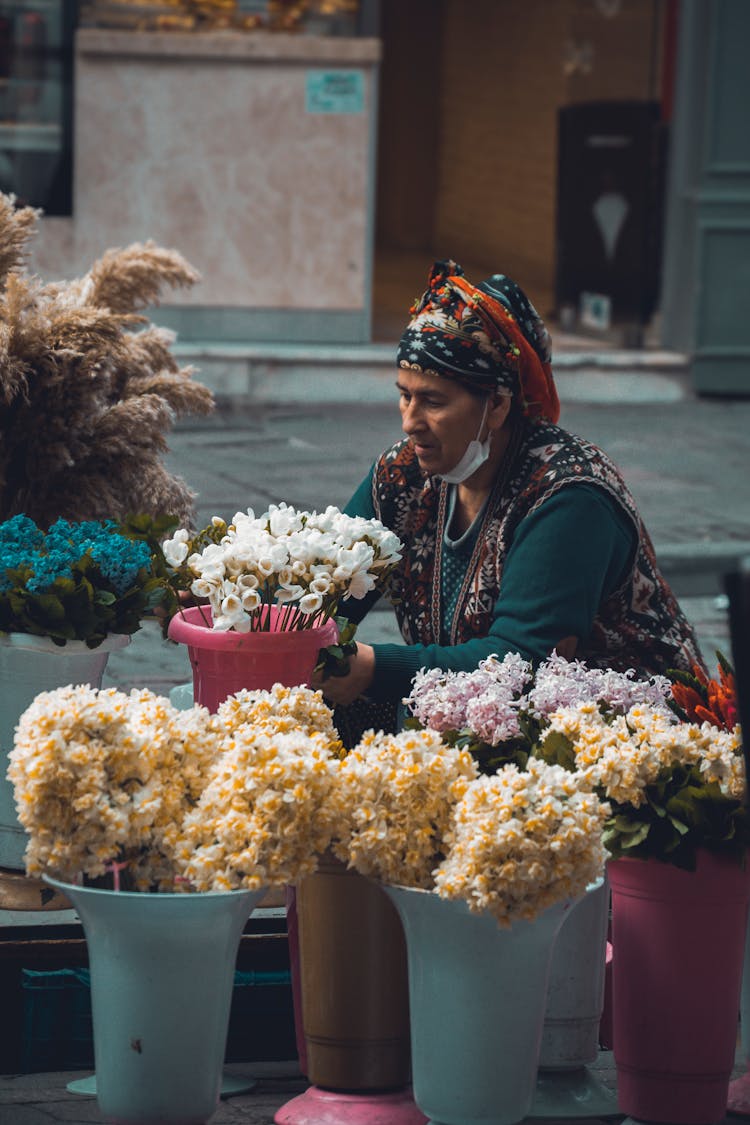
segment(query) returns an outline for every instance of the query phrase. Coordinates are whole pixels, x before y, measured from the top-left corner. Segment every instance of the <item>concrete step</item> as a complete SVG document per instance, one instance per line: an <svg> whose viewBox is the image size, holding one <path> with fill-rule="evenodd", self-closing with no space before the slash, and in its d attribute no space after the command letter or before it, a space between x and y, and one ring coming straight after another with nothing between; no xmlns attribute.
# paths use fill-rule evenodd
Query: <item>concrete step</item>
<svg viewBox="0 0 750 1125"><path fill-rule="evenodd" d="M268 403L313 402L392 402L396 344L329 345L311 344L238 344L215 341L178 343L172 349L180 364L194 366L197 379L210 388L217 398ZM554 368L561 398L568 401L612 402L627 397L627 401L648 403L677 401L687 393L688 359L679 352L647 350L592 350L561 350L555 355Z"/></svg>

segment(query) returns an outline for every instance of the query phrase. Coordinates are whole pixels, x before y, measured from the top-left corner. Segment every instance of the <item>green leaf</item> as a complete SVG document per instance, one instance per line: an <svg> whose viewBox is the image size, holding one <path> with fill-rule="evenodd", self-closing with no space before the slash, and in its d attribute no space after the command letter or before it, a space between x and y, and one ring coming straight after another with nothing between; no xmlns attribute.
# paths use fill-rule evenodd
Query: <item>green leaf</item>
<svg viewBox="0 0 750 1125"><path fill-rule="evenodd" d="M657 804L652 798L650 794L647 793L647 801L649 806L658 818L663 818L667 816L666 809L661 804Z"/></svg>
<svg viewBox="0 0 750 1125"><path fill-rule="evenodd" d="M634 820L629 816L625 814L619 814L611 819L611 823L618 832L624 835L630 835L638 833L643 826L643 822Z"/></svg>
<svg viewBox="0 0 750 1125"><path fill-rule="evenodd" d="M38 619L42 616L47 617L54 622L58 622L64 620L66 615L64 606L60 598L50 594L41 594L36 597L34 604L39 613L34 615Z"/></svg>
<svg viewBox="0 0 750 1125"><path fill-rule="evenodd" d="M693 673L678 669L669 669L667 673L671 681L693 689L700 692L703 687L701 683Z"/></svg>
<svg viewBox="0 0 750 1125"><path fill-rule="evenodd" d="M336 617L335 621L339 630L339 642L320 650L314 671L322 674L324 678L333 677L342 677L348 674L350 669L350 657L357 652L357 644L353 639L356 633L356 625L341 617Z"/></svg>
<svg viewBox="0 0 750 1125"><path fill-rule="evenodd" d="M624 836L622 843L622 849L629 850L637 846L645 840L650 831L650 825L646 823L641 823L636 826L633 826L631 832Z"/></svg>
<svg viewBox="0 0 750 1125"><path fill-rule="evenodd" d="M557 731L551 731L534 746L534 755L551 764L557 764L572 772L575 771L575 752L573 744L565 735Z"/></svg>

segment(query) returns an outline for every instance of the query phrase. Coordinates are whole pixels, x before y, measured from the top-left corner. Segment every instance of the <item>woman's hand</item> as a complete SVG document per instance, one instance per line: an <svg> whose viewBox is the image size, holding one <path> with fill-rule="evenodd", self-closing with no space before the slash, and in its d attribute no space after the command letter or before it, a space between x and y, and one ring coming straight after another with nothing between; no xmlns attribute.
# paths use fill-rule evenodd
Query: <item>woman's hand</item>
<svg viewBox="0 0 750 1125"><path fill-rule="evenodd" d="M313 676L312 687L321 690L327 700L334 704L349 704L367 692L372 682L375 669L375 656L373 647L357 641L357 652L349 657L349 672L343 676L332 676L324 678L318 673Z"/></svg>

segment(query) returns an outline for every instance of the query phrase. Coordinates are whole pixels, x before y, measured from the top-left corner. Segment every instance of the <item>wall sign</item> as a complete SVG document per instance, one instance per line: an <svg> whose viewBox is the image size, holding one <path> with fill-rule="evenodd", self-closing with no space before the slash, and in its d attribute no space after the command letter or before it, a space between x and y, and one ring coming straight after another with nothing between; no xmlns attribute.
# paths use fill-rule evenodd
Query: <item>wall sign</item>
<svg viewBox="0 0 750 1125"><path fill-rule="evenodd" d="M364 108L364 77L362 71L351 69L340 69L336 70L309 70L306 75L306 91L305 108L307 113L352 114L362 113Z"/></svg>
<svg viewBox="0 0 750 1125"><path fill-rule="evenodd" d="M580 322L582 326L605 332L610 328L611 320L611 300L608 295L586 292L581 292L580 297L580 308L579 312Z"/></svg>

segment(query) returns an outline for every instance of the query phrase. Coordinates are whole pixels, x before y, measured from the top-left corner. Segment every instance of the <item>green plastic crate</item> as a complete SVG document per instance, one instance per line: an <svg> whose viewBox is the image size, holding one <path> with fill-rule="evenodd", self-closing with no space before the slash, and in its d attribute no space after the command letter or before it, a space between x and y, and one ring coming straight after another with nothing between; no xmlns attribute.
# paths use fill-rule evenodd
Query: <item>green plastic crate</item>
<svg viewBox="0 0 750 1125"><path fill-rule="evenodd" d="M84 968L63 968L45 971L22 969L23 1010L21 1056L21 1069L23 1073L94 1068L89 971ZM226 1062L296 1059L297 1055L294 1028L293 1006L289 971L237 970L235 974L226 1053Z"/></svg>

